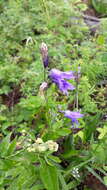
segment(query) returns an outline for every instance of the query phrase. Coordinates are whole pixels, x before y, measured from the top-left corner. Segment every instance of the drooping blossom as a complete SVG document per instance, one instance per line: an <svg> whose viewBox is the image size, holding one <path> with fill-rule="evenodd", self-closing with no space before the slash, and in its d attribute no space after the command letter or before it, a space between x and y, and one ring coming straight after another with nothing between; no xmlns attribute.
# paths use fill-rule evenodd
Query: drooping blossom
<svg viewBox="0 0 107 190"><path fill-rule="evenodd" d="M54 78L61 79L74 79L75 78L74 73L73 71L69 71L63 72L57 69L52 69L50 73L50 74L54 81Z"/></svg>
<svg viewBox="0 0 107 190"><path fill-rule="evenodd" d="M78 124L78 119L83 117L84 115L79 112L77 112L73 111L73 112L69 110L65 110L67 111L61 111L63 114L64 112L64 116L70 119L71 119L72 124Z"/></svg>
<svg viewBox="0 0 107 190"><path fill-rule="evenodd" d="M72 79L76 78L75 77L73 72L71 71L63 72L57 69L52 69L50 72L50 78L52 79L52 83L53 81L63 93L64 94L68 95L68 90L74 90L75 88L73 85L65 80L63 79L69 79L67 80Z"/></svg>
<svg viewBox="0 0 107 190"><path fill-rule="evenodd" d="M43 41L40 48L43 62L43 64L45 68L48 67L49 62L48 51L48 47L47 46Z"/></svg>

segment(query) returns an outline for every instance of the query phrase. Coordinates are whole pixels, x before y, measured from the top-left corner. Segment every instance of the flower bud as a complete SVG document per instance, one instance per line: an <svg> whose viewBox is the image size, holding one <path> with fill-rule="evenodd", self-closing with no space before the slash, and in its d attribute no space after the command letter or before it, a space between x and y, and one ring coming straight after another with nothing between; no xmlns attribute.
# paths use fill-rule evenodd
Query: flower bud
<svg viewBox="0 0 107 190"><path fill-rule="evenodd" d="M45 82L43 82L40 86L39 90L42 91L43 91L47 88L48 84Z"/></svg>
<svg viewBox="0 0 107 190"><path fill-rule="evenodd" d="M43 64L45 68L48 67L49 62L48 51L48 47L47 46L43 41L40 48L43 62Z"/></svg>
<svg viewBox="0 0 107 190"><path fill-rule="evenodd" d="M49 85L45 82L43 82L40 86L38 95L44 100L45 100L45 90L48 86Z"/></svg>

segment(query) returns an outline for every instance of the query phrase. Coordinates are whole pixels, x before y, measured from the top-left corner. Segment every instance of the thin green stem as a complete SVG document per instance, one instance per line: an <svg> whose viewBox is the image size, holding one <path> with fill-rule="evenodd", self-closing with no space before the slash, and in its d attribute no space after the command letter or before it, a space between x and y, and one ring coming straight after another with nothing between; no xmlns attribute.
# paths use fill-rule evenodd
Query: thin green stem
<svg viewBox="0 0 107 190"><path fill-rule="evenodd" d="M44 81L46 81L46 70L44 66Z"/></svg>
<svg viewBox="0 0 107 190"><path fill-rule="evenodd" d="M79 107L79 105L78 101L79 103L78 96L78 92L79 78L78 72L77 70L76 81L76 92L75 96L74 109L75 107L78 111Z"/></svg>
<svg viewBox="0 0 107 190"><path fill-rule="evenodd" d="M42 0L43 5L47 16L47 23L50 19L49 12L46 4L46 0Z"/></svg>
<svg viewBox="0 0 107 190"><path fill-rule="evenodd" d="M79 106L78 106L78 78L77 78L77 83L76 83L76 107L78 111ZM77 74L78 75L78 74ZM78 76L77 77L78 77Z"/></svg>

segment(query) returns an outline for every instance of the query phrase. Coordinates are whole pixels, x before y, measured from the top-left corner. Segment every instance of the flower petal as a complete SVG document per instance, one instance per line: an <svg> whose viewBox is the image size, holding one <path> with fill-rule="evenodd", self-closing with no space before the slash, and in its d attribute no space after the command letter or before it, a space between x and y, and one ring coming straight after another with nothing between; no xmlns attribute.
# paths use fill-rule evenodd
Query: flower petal
<svg viewBox="0 0 107 190"><path fill-rule="evenodd" d="M67 95L68 94L68 90L74 90L75 88L73 85L68 82L64 80L59 80L58 85L59 88L63 93Z"/></svg>
<svg viewBox="0 0 107 190"><path fill-rule="evenodd" d="M75 118L73 119L77 119L83 117L84 115L79 112L72 112L68 110L67 110L64 112L65 114L64 113L65 117L72 119Z"/></svg>
<svg viewBox="0 0 107 190"><path fill-rule="evenodd" d="M63 79L74 79L75 78L74 73L73 71L69 71L65 72L62 72L61 74Z"/></svg>
<svg viewBox="0 0 107 190"><path fill-rule="evenodd" d="M74 86L65 80L63 79L69 79L74 78L73 72L71 71L63 72L57 69L52 69L50 72L50 77L52 80L52 82L56 83L56 84L63 93L64 94L68 95L68 90L73 90L76 88Z"/></svg>
<svg viewBox="0 0 107 190"><path fill-rule="evenodd" d="M63 72L57 69L52 69L50 73L51 78L55 78L66 79L70 79L75 78L74 73L75 72L71 71Z"/></svg>

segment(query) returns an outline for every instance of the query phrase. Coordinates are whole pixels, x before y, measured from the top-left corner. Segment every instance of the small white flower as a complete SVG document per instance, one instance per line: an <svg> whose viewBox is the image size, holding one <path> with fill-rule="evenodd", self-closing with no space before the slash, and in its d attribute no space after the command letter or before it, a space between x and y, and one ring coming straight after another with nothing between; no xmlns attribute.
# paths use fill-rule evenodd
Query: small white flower
<svg viewBox="0 0 107 190"><path fill-rule="evenodd" d="M35 152L35 148L33 147L29 147L27 148L28 152Z"/></svg>
<svg viewBox="0 0 107 190"><path fill-rule="evenodd" d="M37 146L36 149L38 152L44 152L48 149L47 148L45 144L41 144Z"/></svg>
<svg viewBox="0 0 107 190"><path fill-rule="evenodd" d="M23 143L20 141L21 142L17 142L16 145L19 146Z"/></svg>
<svg viewBox="0 0 107 190"><path fill-rule="evenodd" d="M50 140L46 142L46 144L49 150L52 151L57 151L58 149L58 144L55 142L51 140Z"/></svg>
<svg viewBox="0 0 107 190"><path fill-rule="evenodd" d="M79 173L79 169L78 168L74 168L72 172L72 173L75 178L79 178L80 177Z"/></svg>
<svg viewBox="0 0 107 190"><path fill-rule="evenodd" d="M35 143L40 144L44 143L42 139L41 138L37 138L35 141Z"/></svg>

